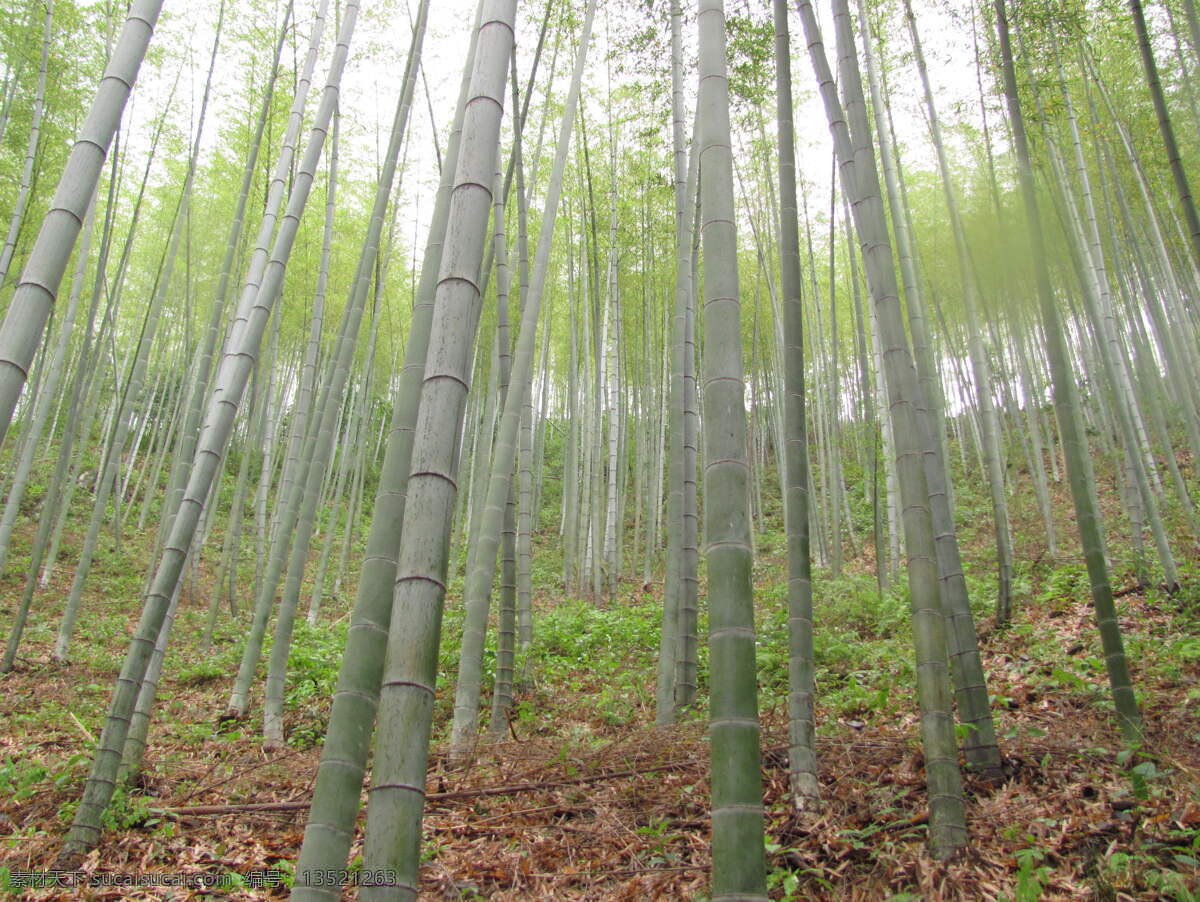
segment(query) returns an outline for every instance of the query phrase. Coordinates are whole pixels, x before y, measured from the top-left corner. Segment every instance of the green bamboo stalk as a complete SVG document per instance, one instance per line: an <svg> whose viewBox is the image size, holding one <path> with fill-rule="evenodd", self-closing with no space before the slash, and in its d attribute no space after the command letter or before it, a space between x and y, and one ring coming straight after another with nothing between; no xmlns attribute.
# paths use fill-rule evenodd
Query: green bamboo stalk
<svg viewBox="0 0 1200 902"><path fill-rule="evenodd" d="M1018 165L1018 174L1026 210L1027 232L1034 260L1042 322L1053 382L1055 404L1080 535L1090 580L1096 618L1105 654L1106 667L1122 734L1131 743L1141 739L1141 717L1133 690L1110 584L1095 487L1081 423L1076 388L1044 252L1045 245L1022 110L1017 90L1005 0L994 0L1006 98Z"/></svg>
<svg viewBox="0 0 1200 902"><path fill-rule="evenodd" d="M698 158L704 280L703 433L706 465L704 469L705 531L710 618L711 708L710 725L713 841L712 895L714 899L766 899L762 796L757 699L747 450L732 162L726 58L725 15L722 0L700 0L697 16L699 36Z"/></svg>
<svg viewBox="0 0 1200 902"><path fill-rule="evenodd" d="M800 810L813 810L820 800L815 747L814 698L813 605L809 519L809 487L800 259L797 206L790 45L786 0L773 0L777 114L779 142L780 236L781 288L784 323L784 374L786 446L783 454L786 528L788 536L789 716L789 777L793 803Z"/></svg>

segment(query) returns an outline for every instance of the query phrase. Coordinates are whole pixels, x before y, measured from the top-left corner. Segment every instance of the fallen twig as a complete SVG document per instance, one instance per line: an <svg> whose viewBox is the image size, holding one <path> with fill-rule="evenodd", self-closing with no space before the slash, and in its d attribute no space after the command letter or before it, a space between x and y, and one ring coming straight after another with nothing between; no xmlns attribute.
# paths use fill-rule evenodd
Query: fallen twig
<svg viewBox="0 0 1200 902"><path fill-rule="evenodd" d="M513 783L479 788L426 793L426 802L453 801L479 797L505 795L543 790L639 776L652 773L701 767L706 763L704 759L678 760L644 768L634 768L555 780ZM283 812L305 810L311 805L306 801L281 801L277 802L195 806L180 806L152 809L153 813L170 816L191 815L216 815L249 812ZM904 742L859 741L843 743L855 747L887 747L904 745ZM1075 751L1038 746L1030 749L1068 757ZM762 749L763 756L787 750L789 745L781 744ZM896 827L917 825L920 821L897 823Z"/></svg>
<svg viewBox="0 0 1200 902"><path fill-rule="evenodd" d="M96 738L78 718L73 712L68 710L67 712L71 719L90 744L96 744Z"/></svg>
<svg viewBox="0 0 1200 902"><path fill-rule="evenodd" d="M648 768L604 773L568 779L530 783L521 783L454 791L426 793L426 801L448 801L485 796L502 795L596 782L695 766L697 761L676 761ZM309 807L310 802L287 802L250 803L153 809L156 813L173 815L228 814L244 812L283 811L303 810Z"/></svg>
<svg viewBox="0 0 1200 902"><path fill-rule="evenodd" d="M589 879L616 876L629 876L649 874L695 871L707 871L711 869L711 865L705 864L695 865L666 867L634 868L589 871L574 873L556 873L536 874L528 875L534 879L559 880L580 878Z"/></svg>

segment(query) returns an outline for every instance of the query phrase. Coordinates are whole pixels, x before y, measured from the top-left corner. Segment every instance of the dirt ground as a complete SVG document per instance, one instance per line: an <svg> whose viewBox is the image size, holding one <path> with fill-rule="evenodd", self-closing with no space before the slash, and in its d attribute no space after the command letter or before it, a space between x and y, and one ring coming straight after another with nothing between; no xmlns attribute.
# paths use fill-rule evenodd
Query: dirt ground
<svg viewBox="0 0 1200 902"><path fill-rule="evenodd" d="M970 849L954 862L938 863L927 856L923 770L913 714L827 724L818 745L824 796L818 813L792 812L786 793L786 724L779 709L764 713L763 772L768 817L768 865L774 898L858 900L901 899L1190 899L1200 884L1200 725L1196 659L1171 674L1137 674L1145 702L1147 739L1141 759L1117 759L1121 748L1109 715L1079 692L1048 692L1043 678L1055 664L1030 655L1049 644L1068 656L1095 636L1089 604L1079 603L1035 614L1031 630L982 633L1005 764L1004 779L993 783L967 778ZM534 686L525 697L555 711L556 735L526 735L515 721L506 741L481 746L470 770L452 772L435 750L428 783L423 899L623 900L704 898L710 858L706 743L701 722L663 730L641 722L614 726L552 686ZM23 899L264 899L284 897L282 876L298 856L319 748L263 751L254 726L211 726L224 701L228 679L216 677L177 682L167 675L142 783L147 799L126 796L115 823L82 867L86 874L241 875L248 885L215 888L99 886L15 890ZM30 642L16 672L0 677L0 759L22 790L0 800L0 858L14 876L51 867L87 768L93 734L84 721L98 722L116 667L93 663L53 664L47 643ZM1136 593L1121 600L1130 627L1169 637L1172 612ZM111 661L118 661L123 637L113 629Z"/></svg>

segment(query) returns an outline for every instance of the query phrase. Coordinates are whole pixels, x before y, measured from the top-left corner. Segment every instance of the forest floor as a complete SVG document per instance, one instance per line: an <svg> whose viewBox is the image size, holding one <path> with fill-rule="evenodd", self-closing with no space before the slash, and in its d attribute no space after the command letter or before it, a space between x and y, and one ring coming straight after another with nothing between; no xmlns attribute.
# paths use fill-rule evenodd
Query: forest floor
<svg viewBox="0 0 1200 902"><path fill-rule="evenodd" d="M1200 555L1190 546L1184 590L1171 598L1156 589L1121 594L1119 611L1147 728L1142 749L1124 749L1113 719L1084 571L1078 563L1050 563L1030 549L1018 566L1014 625L997 631L986 609L994 583L983 564L968 571L1005 765L1000 783L966 780L971 847L955 861L937 864L926 853L925 797L905 599L900 591L876 592L869 555L858 555L838 578L822 572L817 580L818 747L823 793L819 814L801 818L787 804L785 564L782 533L759 536L755 567L769 872L772 898L862 900L1200 899ZM29 629L17 670L0 680L0 886L26 899L264 899L285 897L287 889L250 886L255 879L286 881L297 858L351 597L334 600L320 629L298 625L289 682L286 749L267 753L260 744L261 718L219 724L240 649L230 617L213 652L201 658L194 648L208 595L203 579L184 598L167 662L141 789L117 792L102 845L82 865L89 874L227 875L219 890L105 887L29 890L14 885L19 871L49 870L76 804L138 605L142 548L135 539L97 560L71 664L55 665L49 654L71 571L60 571ZM451 693L439 693L425 822L423 899L637 900L706 898L709 834L705 698L674 728L654 728L654 675L661 583L622 582L620 595L605 606L562 597L551 565L535 565L537 631L531 683L519 694L504 741L482 742L470 770L451 771L442 755ZM451 687L462 614L452 592L443 633L442 685ZM984 548L985 520L959 498L965 547ZM0 578L0 612L6 625L20 592L19 578ZM1014 515L1014 532L1027 537L1041 528Z"/></svg>

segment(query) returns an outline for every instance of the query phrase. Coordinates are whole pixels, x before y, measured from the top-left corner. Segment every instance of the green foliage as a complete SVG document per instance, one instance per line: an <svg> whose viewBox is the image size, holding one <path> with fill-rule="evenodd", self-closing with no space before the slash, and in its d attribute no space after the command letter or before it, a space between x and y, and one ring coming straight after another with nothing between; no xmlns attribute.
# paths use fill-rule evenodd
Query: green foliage
<svg viewBox="0 0 1200 902"><path fill-rule="evenodd" d="M768 862L767 886L769 891L781 894L775 897L790 902L796 902L807 897L800 892L800 878L798 874L806 874L810 880L823 889L833 892L834 886L816 870L798 871L788 864L785 856L787 852L780 844L767 840L764 846Z"/></svg>
<svg viewBox="0 0 1200 902"><path fill-rule="evenodd" d="M774 73L772 64L774 28L772 17L768 14L757 22L751 16L726 15L728 69L731 103L741 102L749 108L765 106L773 85Z"/></svg>
<svg viewBox="0 0 1200 902"><path fill-rule="evenodd" d="M648 857L645 861L647 867L669 867L678 865L682 860L678 850L672 847L678 842L686 843L687 838L685 833L672 829L671 820L665 817L656 817L648 823L635 828L635 833L646 841Z"/></svg>
<svg viewBox="0 0 1200 902"><path fill-rule="evenodd" d="M552 685L564 684L581 692L595 692L595 715L606 724L617 725L633 722L650 702L645 683L647 673L652 672L661 615L657 601L602 609L583 601L572 600L562 604L540 618L535 636L532 667Z"/></svg>
<svg viewBox="0 0 1200 902"><path fill-rule="evenodd" d="M657 636L661 616L656 603L598 608L593 604L579 600L567 600L539 619L535 651L538 669L549 677L557 670L585 667L601 678L622 670L631 670L650 664L657 650Z"/></svg>
<svg viewBox="0 0 1200 902"><path fill-rule="evenodd" d="M912 685L911 653L907 644L908 603L902 586L880 594L874 580L864 574L847 574L835 579L820 573L814 578L814 597L820 600L815 612L814 652L819 705L837 718L861 718L898 709ZM758 660L762 706L785 703L788 685L787 594L786 579L777 579L758 592Z"/></svg>
<svg viewBox="0 0 1200 902"><path fill-rule="evenodd" d="M235 673L240 659L241 650L235 642L220 647L204 656L186 655L174 672L178 674L179 681L184 685L199 685L227 678L230 673Z"/></svg>
<svg viewBox="0 0 1200 902"><path fill-rule="evenodd" d="M161 823L161 818L155 817L151 809L151 800L143 795L135 794L122 783L118 783L108 806L101 814L101 825L104 831L123 831L133 828L152 827ZM68 825L73 822L79 803L78 798L73 798L59 807L58 816L61 822Z"/></svg>
<svg viewBox="0 0 1200 902"><path fill-rule="evenodd" d="M1017 884L1011 902L1037 902L1042 896L1044 889L1044 883L1053 869L1041 863L1045 860L1045 851L1032 847L1019 850L1015 854L1018 863ZM1007 901L1010 897L1001 896Z"/></svg>
<svg viewBox="0 0 1200 902"><path fill-rule="evenodd" d="M0 795L19 802L30 799L43 792L49 787L55 790L64 790L74 786L82 779L93 749L77 752L55 766L48 766L36 761L12 756L5 756L0 762Z"/></svg>
<svg viewBox="0 0 1200 902"><path fill-rule="evenodd" d="M1130 851L1114 850L1104 856L1097 864L1093 877L1097 891L1104 896L1111 897L1149 890L1155 893L1156 897L1174 902L1195 902L1199 897L1195 889L1195 873L1200 864L1195 856L1200 839L1200 834L1191 847L1192 854L1174 854L1164 859L1145 851Z"/></svg>
<svg viewBox="0 0 1200 902"><path fill-rule="evenodd" d="M285 705L293 710L297 721L289 728L288 743L296 748L309 748L320 743L324 737L330 703L335 686L348 630L348 623L344 620L334 624L320 624L311 627L302 617L295 622L293 641L290 648L288 670L288 687L285 694Z"/></svg>
<svg viewBox="0 0 1200 902"><path fill-rule="evenodd" d="M641 718L652 703L652 694L646 682L657 653L661 611L657 597L637 603L600 608L584 600L568 599L538 615L529 665L541 681L557 690L571 693L600 723L615 726L629 724ZM439 669L439 691L435 706L435 723L445 724L451 714L453 699L447 688L454 683L463 616L461 606L451 604L444 614ZM548 712L527 695L516 699L513 720L531 730L549 729L553 726L545 720ZM495 629L489 629L484 651L484 674L495 674Z"/></svg>
<svg viewBox="0 0 1200 902"><path fill-rule="evenodd" d="M49 773L46 767L36 762L5 756L0 766L0 793L16 801L26 800L41 791L42 785Z"/></svg>
<svg viewBox="0 0 1200 902"><path fill-rule="evenodd" d="M1079 601L1089 589L1086 567L1081 563L1072 562L1061 565L1053 570L1046 579L1043 589L1038 598L1039 602L1051 605L1056 609L1062 608L1064 602Z"/></svg>

